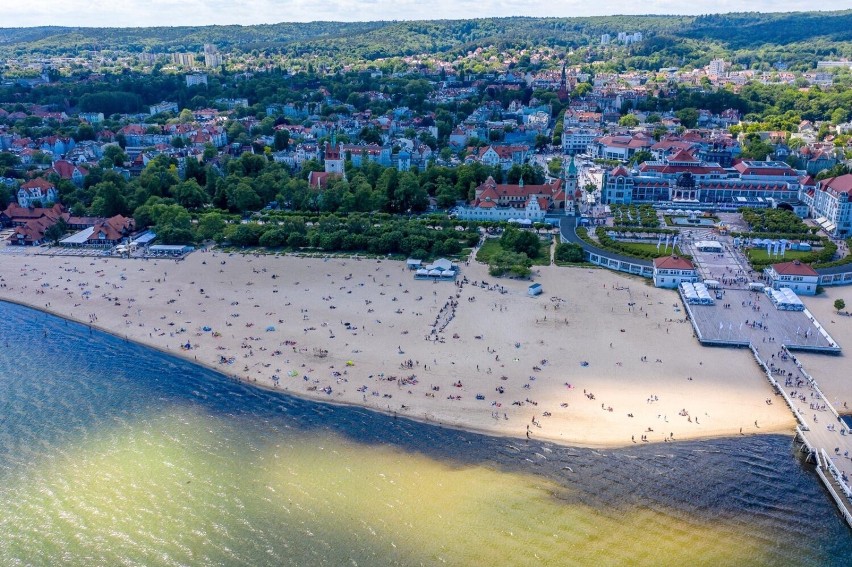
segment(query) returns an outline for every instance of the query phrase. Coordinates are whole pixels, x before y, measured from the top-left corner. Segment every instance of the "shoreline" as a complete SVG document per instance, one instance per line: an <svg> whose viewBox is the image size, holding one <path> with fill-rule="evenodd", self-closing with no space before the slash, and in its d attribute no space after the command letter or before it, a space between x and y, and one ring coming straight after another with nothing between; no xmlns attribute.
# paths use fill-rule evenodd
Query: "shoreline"
<svg viewBox="0 0 852 567"><path fill-rule="evenodd" d="M774 395L745 351L709 352L692 338L690 325L668 318L653 325L644 320L668 310L664 305L676 297L636 281L597 269L542 267L541 279L550 293L571 275L585 286L602 285L614 296L635 298L627 309L607 291L596 298L614 313L609 316L589 296L581 300L526 298L526 282L508 280L489 287L415 281L400 262L256 256L197 251L183 262L58 257L16 257L21 276L42 283L33 296L25 284L16 297L14 272L7 269L0 299L75 322L191 362L245 384L311 401L362 408L433 425L497 437L525 439L527 429L534 440L575 447L611 448L656 443L760 434L793 434L793 417L782 408L762 403ZM253 325L263 328L261 309L283 307L300 310L301 318L266 312L285 339L294 334L299 341L270 355L270 334L238 338L238 332L254 333ZM611 361L655 346L641 335L650 333L678 342L678 347L663 346L660 356L675 357L675 369L665 366ZM310 278L310 289L295 290L301 279L283 289L260 276L283 266L289 275ZM187 290L201 274L207 288L214 279L227 280L225 297L190 295ZM730 366L718 358L741 359L736 378L719 387L704 380L730 374ZM675 415L680 407L692 408L711 396L710 416L723 418L706 424L708 412ZM441 331L412 340L429 316L440 318ZM637 389L676 399L664 406L654 398L642 409ZM330 321L315 322L320 309L336 309L332 317L348 323L343 330ZM363 299L334 304L332 295L344 290ZM483 265L464 267L464 277L488 276ZM587 341L589 352L581 357L564 343ZM198 328L207 321L222 333L214 340ZM271 365L290 366L290 375L277 380ZM438 297L452 292L452 310L441 309ZM426 292L433 291L432 315L425 314ZM93 265L100 285L98 293L89 285ZM698 428L684 423L689 415L704 419ZM231 355L232 369L222 369L221 354ZM627 417L611 408L637 405ZM319 378L321 365L334 370L333 377ZM352 352L341 352L338 335L345 333L346 345ZM429 363L403 367L408 356ZM75 297L74 287L101 294ZM534 377L520 367L525 361L536 368ZM760 427L752 427L743 415L759 418ZM146 276L129 285L134 269ZM703 352L710 361L688 364ZM384 373L417 376L411 382ZM635 311L641 298L649 314ZM695 379L679 376L681 372L700 373ZM489 385L507 391L488 395ZM46 282L61 279L64 290ZM319 333L314 324L330 337L314 339ZM189 351L177 346L198 341ZM358 272L362 283L350 290ZM245 299L258 301L253 307L244 307ZM468 310L466 317L455 317L455 311ZM87 323L83 310L95 312ZM170 318L172 327L156 328ZM639 337L624 343L625 333ZM619 345L601 342L601 334ZM316 279L319 270L326 270L326 278ZM166 273L179 282L166 284ZM589 399L578 398L581 386ZM687 393L701 381L699 392ZM433 391L422 392L428 381ZM505 398L518 397L511 406ZM10 259L0 256L1 266Z"/></svg>
<svg viewBox="0 0 852 567"><path fill-rule="evenodd" d="M521 437L484 428L478 428L457 424L432 421L409 414L405 414L349 402L308 396L286 389L274 388L262 383L250 382L223 372L219 368L202 362L171 350L130 338L98 325L67 317L49 308L40 307L24 302L0 297L0 302L16 305L58 318L62 320L81 325L144 348L149 348L163 354L216 373L226 379L238 382L250 388L256 388L266 392L293 397L304 401L341 407L360 409L384 415L388 417L406 419L427 425L503 439L528 440ZM766 435L783 435L791 438L795 437L795 431L783 426L772 429L768 429L764 431L739 434L711 434L704 436L687 438L671 442L701 441L719 439L728 439ZM631 447L640 443L628 444L609 443L589 444L579 444L559 439L544 437L531 437L529 440L541 443L552 443L564 446L587 449L618 449ZM650 442L642 445L657 445L665 442Z"/></svg>

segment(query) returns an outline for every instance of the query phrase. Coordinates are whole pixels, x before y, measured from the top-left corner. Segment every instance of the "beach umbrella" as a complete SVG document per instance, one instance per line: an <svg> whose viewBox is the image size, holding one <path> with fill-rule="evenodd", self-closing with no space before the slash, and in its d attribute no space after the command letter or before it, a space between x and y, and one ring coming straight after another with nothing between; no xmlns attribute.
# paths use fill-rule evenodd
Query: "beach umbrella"
<svg viewBox="0 0 852 567"><path fill-rule="evenodd" d="M208 332L212 330L211 327L207 326L202 327L202 329L204 332Z"/></svg>
<svg viewBox="0 0 852 567"><path fill-rule="evenodd" d="M273 326L268 326L266 329L267 332L275 331L275 327Z"/></svg>

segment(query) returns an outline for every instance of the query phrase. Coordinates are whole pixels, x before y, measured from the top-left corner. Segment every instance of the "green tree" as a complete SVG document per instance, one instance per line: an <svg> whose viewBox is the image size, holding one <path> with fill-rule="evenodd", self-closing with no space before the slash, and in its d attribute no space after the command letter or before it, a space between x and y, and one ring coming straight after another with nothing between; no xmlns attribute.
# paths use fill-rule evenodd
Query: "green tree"
<svg viewBox="0 0 852 567"><path fill-rule="evenodd" d="M0 209L5 209L11 201L12 197L10 189L5 185L0 185Z"/></svg>
<svg viewBox="0 0 852 567"><path fill-rule="evenodd" d="M120 189L114 182L108 181L104 181L91 188L95 195L91 207L92 211L96 216L109 217L117 215L127 215L129 211L127 200Z"/></svg>
<svg viewBox="0 0 852 567"><path fill-rule="evenodd" d="M68 230L68 225L64 218L60 217L57 222L50 226L45 232L45 237L56 245Z"/></svg>
<svg viewBox="0 0 852 567"><path fill-rule="evenodd" d="M684 108L675 112L676 117L678 118L683 126L687 128L695 128L697 124L699 116L698 110L694 108Z"/></svg>
<svg viewBox="0 0 852 567"><path fill-rule="evenodd" d="M845 309L846 305L844 300L840 298L839 298L834 301L834 307L837 312L839 312Z"/></svg>
<svg viewBox="0 0 852 567"><path fill-rule="evenodd" d="M247 181L240 181L232 191L228 193L228 204L229 208L242 212L258 210L262 204L261 200L257 193Z"/></svg>
<svg viewBox="0 0 852 567"><path fill-rule="evenodd" d="M7 152L0 152L0 176L5 176L9 175L10 171L14 169L20 165L20 159L17 155Z"/></svg>
<svg viewBox="0 0 852 567"><path fill-rule="evenodd" d="M197 209L202 207L209 202L209 197L205 190L202 188L194 178L191 178L179 184L173 189L172 193L175 200L178 204L188 209Z"/></svg>
<svg viewBox="0 0 852 567"><path fill-rule="evenodd" d="M157 235L159 240L167 244L185 244L193 241L191 218L188 212L182 207L178 205L171 205L159 204L154 206L156 219L156 223L154 227L154 231Z"/></svg>
<svg viewBox="0 0 852 567"><path fill-rule="evenodd" d="M513 227L509 227L504 232L500 239L501 248L517 253L523 253L529 258L534 258L539 255L540 247L540 241L538 236L533 232L521 230Z"/></svg>
<svg viewBox="0 0 852 567"><path fill-rule="evenodd" d="M626 114L619 119L619 125L623 127L635 127L639 125L639 119L633 114Z"/></svg>
<svg viewBox="0 0 852 567"><path fill-rule="evenodd" d="M226 225L222 216L219 212L213 211L200 216L196 228L196 234L199 239L204 240L218 240L223 236Z"/></svg>
<svg viewBox="0 0 852 567"><path fill-rule="evenodd" d="M284 129L280 129L275 132L274 139L274 147L276 151L280 151L285 150L289 147L290 135L288 130Z"/></svg>
<svg viewBox="0 0 852 567"><path fill-rule="evenodd" d="M553 258L558 262L575 263L582 262L584 259L583 249L580 245L573 243L557 243Z"/></svg>
<svg viewBox="0 0 852 567"><path fill-rule="evenodd" d="M116 145L109 145L104 148L103 155L100 161L104 168L116 166L121 167L129 159L120 146Z"/></svg>
<svg viewBox="0 0 852 567"><path fill-rule="evenodd" d="M642 149L638 151L631 157L630 162L636 164L640 164L650 160L654 157L653 156L650 151Z"/></svg>

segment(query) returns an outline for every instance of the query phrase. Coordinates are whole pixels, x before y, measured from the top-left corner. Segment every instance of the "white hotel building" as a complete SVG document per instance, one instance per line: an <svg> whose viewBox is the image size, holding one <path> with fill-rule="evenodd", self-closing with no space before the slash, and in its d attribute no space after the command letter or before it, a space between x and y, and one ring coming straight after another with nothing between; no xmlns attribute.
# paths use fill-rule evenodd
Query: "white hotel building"
<svg viewBox="0 0 852 567"><path fill-rule="evenodd" d="M850 202L850 194L852 194L852 174L847 174L842 176L827 178L817 182L814 188L802 194L802 200L810 206L813 218L833 237L847 238L852 235L852 202Z"/></svg>

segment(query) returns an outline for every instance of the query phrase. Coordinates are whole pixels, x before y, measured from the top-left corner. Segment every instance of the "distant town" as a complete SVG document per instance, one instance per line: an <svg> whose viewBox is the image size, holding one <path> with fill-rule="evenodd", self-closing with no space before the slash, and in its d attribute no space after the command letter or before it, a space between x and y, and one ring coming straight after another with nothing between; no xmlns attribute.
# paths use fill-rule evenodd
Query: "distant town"
<svg viewBox="0 0 852 567"><path fill-rule="evenodd" d="M851 62L845 59L818 60L810 71L713 57L705 66L614 71L610 68L655 37L631 30L612 30L579 49L477 47L455 56L427 54L332 65L265 52L229 51L209 42L195 51L80 50L76 55L50 56L32 51L3 60L0 90L0 220L7 245L29 247L49 246L178 254L205 241L228 245L434 257L464 253L466 239L434 242L433 235L383 241L324 234L311 215L387 214L415 222L455 220L474 233L477 226L555 227L566 217L582 218L581 226L609 226L611 238L654 239L653 231L678 231L677 218L766 210L789 213L784 231L743 225L743 246L762 233L789 246L816 246L803 263L831 270L819 284L847 283L835 266L846 258L843 240L852 235L852 207L849 203L852 117L847 104ZM618 231L629 226L637 205L655 213L643 233ZM587 230L578 243L606 247L609 237ZM585 261L597 258L586 249Z"/></svg>

